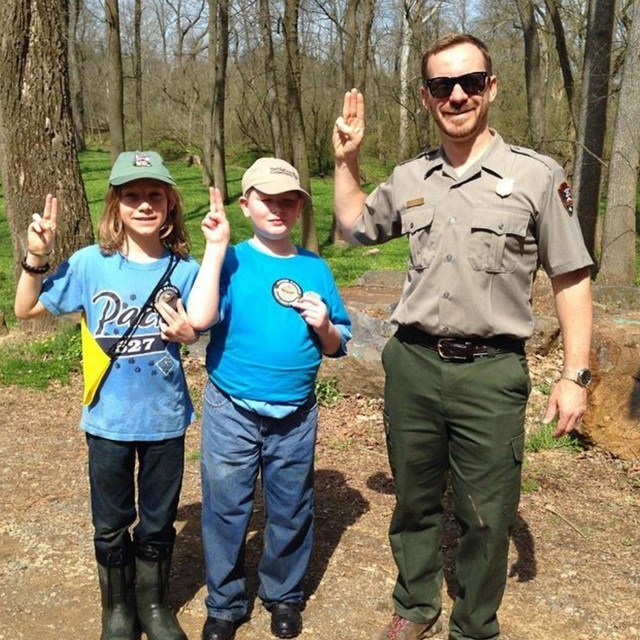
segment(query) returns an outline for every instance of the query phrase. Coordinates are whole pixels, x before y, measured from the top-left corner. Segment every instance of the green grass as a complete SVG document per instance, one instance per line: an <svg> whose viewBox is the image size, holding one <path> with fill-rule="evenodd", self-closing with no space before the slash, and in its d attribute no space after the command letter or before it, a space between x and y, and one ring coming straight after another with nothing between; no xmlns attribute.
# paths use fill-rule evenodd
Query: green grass
<svg viewBox="0 0 640 640"><path fill-rule="evenodd" d="M564 435L559 438L554 438L552 434L556 426L556 420L548 424L542 424L536 429L528 434L525 441L525 450L532 453L549 450L564 450L574 452L581 452L582 448L577 438L571 435Z"/></svg>
<svg viewBox="0 0 640 640"><path fill-rule="evenodd" d="M330 378L318 379L315 384L315 392L317 401L321 406L331 407L341 398L341 394L338 388L337 380L334 376Z"/></svg>
<svg viewBox="0 0 640 640"><path fill-rule="evenodd" d="M46 389L52 381L56 381L64 384L68 384L71 373L81 369L81 344L79 326L67 326L54 333L41 336L30 342L3 346L0 350L0 384L16 384L40 390Z"/></svg>

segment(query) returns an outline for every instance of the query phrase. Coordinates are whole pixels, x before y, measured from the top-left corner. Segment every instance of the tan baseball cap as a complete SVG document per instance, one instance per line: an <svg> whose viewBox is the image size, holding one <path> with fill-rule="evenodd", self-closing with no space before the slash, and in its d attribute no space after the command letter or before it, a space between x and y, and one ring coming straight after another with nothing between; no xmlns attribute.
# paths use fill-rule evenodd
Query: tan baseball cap
<svg viewBox="0 0 640 640"><path fill-rule="evenodd" d="M310 195L300 187L299 175L296 169L289 163L281 159L270 157L265 157L257 160L247 169L243 176L241 185L243 197L252 187L268 195L273 195L290 191L298 191L307 201L311 200Z"/></svg>

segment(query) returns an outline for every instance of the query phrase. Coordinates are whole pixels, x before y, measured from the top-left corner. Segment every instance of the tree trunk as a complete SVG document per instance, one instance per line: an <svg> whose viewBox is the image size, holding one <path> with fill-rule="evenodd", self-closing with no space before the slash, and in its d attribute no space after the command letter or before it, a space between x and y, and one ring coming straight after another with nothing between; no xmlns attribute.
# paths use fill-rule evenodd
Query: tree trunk
<svg viewBox="0 0 640 640"><path fill-rule="evenodd" d="M75 143L77 151L86 150L84 119L84 106L82 92L83 88L82 79L81 60L77 45L77 25L78 17L82 7L82 0L69 0L65 4L66 15L67 19L66 24L67 49L69 73L71 112L73 118Z"/></svg>
<svg viewBox="0 0 640 640"><path fill-rule="evenodd" d="M543 150L545 134L544 84L542 80L540 45L532 0L516 0L524 37L525 57L525 75L530 136L530 143L536 150Z"/></svg>
<svg viewBox="0 0 640 640"><path fill-rule="evenodd" d="M373 23L374 15L375 0L361 0L361 6L363 6L363 15L361 29L361 39L359 49L359 57L356 69L356 87L365 95L366 91L368 70L370 60L371 32Z"/></svg>
<svg viewBox="0 0 640 640"><path fill-rule="evenodd" d="M399 146L398 155L401 161L407 159L409 155L410 141L409 136L410 116L408 108L410 85L409 76L409 69L411 49L412 19L411 15L415 0L411 0L408 2L403 2L402 9L402 22L400 64L399 121Z"/></svg>
<svg viewBox="0 0 640 640"><path fill-rule="evenodd" d="M614 17L615 3L610 0L590 0L583 66L581 104L578 136L576 143L576 151L574 175L574 200L586 246L594 260L599 211L600 191L604 144L606 131L610 78L609 74Z"/></svg>
<svg viewBox="0 0 640 640"><path fill-rule="evenodd" d="M574 99L574 83L570 60L567 47L564 29L564 24L559 12L559 0L544 0L550 15L554 30L556 50L563 78L564 87L571 119L574 130L576 129L576 123Z"/></svg>
<svg viewBox="0 0 640 640"><path fill-rule="evenodd" d="M636 279L635 250L636 234L636 211L638 176L640 161L640 130L638 126L640 119L640 0L634 0L632 9L633 17L625 55L618 105L613 135L613 145L609 169L606 212L604 222L600 266L597 279L599 284L623 286L634 286Z"/></svg>
<svg viewBox="0 0 640 640"><path fill-rule="evenodd" d="M79 248L93 242L93 235L88 205L78 163L70 105L69 83L60 12L45 0L4 0L0 5L0 138L3 189L15 264L19 264L25 253L26 231L34 212L41 212L47 192L58 195L61 210L59 215L55 258L51 261L57 264ZM49 319L29 324L38 328L51 324ZM15 266L15 278L19 276L19 266Z"/></svg>
<svg viewBox="0 0 640 640"><path fill-rule="evenodd" d="M229 28L229 0L218 0L218 23L215 62L215 78L213 120L213 141L214 185L220 189L224 202L228 203L228 193L225 154L225 110L226 74L228 58Z"/></svg>
<svg viewBox="0 0 640 640"><path fill-rule="evenodd" d="M284 125L281 114L275 63L274 49L272 36L271 17L269 6L269 0L260 0L260 21L263 46L266 52L264 61L265 77L267 85L267 92L265 102L265 106L269 114L270 130L275 157L286 158L286 146L284 142Z"/></svg>
<svg viewBox="0 0 640 640"><path fill-rule="evenodd" d="M110 136L110 143L112 162L125 148L124 111L123 82L123 73L121 49L118 0L105 0L105 17L107 28L108 71L107 78L107 85L108 117Z"/></svg>
<svg viewBox="0 0 640 640"><path fill-rule="evenodd" d="M135 106L138 149L144 150L143 104L142 83L142 51L141 32L142 10L142 0L135 0L134 9L134 67L135 89Z"/></svg>
<svg viewBox="0 0 640 640"><path fill-rule="evenodd" d="M299 174L302 188L311 194L310 177L300 91L301 69L298 40L298 22L299 0L285 0L284 29L287 59L287 99L290 109L290 116L293 159L293 163ZM313 205L310 203L304 207L302 215L302 246L317 253L319 249L317 235L313 217Z"/></svg>
<svg viewBox="0 0 640 640"><path fill-rule="evenodd" d="M358 35L357 13L360 0L348 0L344 17L344 24L342 32L343 39L342 54L343 86L345 91L348 91L355 86L355 58L356 46Z"/></svg>
<svg viewBox="0 0 640 640"><path fill-rule="evenodd" d="M229 201L224 150L225 144L225 117L226 72L228 57L228 0L209 0L208 70L211 81L211 100L205 114L206 120L204 150L204 168L209 184L219 188L225 203Z"/></svg>

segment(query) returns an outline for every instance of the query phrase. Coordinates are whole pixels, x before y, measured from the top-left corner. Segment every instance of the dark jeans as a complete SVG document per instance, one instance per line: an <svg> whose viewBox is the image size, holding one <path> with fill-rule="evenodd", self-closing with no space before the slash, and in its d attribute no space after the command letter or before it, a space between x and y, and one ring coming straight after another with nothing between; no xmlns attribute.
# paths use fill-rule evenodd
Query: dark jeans
<svg viewBox="0 0 640 640"><path fill-rule="evenodd" d="M133 540L138 545L146 545L170 549L175 539L174 523L176 516L184 469L184 437L148 442L129 442L109 440L87 434L91 504L96 558L103 566L129 562L132 555L132 541L130 529L139 518L133 529ZM136 479L138 490L138 507L136 511ZM136 458L138 463L136 476Z"/></svg>

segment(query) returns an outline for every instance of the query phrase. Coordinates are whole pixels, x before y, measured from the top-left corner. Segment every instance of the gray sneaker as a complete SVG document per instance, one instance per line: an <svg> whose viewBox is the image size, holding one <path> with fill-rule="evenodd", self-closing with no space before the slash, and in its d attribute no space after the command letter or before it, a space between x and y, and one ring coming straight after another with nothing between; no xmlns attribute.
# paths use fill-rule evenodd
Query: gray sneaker
<svg viewBox="0 0 640 640"><path fill-rule="evenodd" d="M377 640L423 640L432 637L442 630L442 624L438 616L428 623L417 623L403 618L396 614L394 614L390 623L382 632Z"/></svg>

